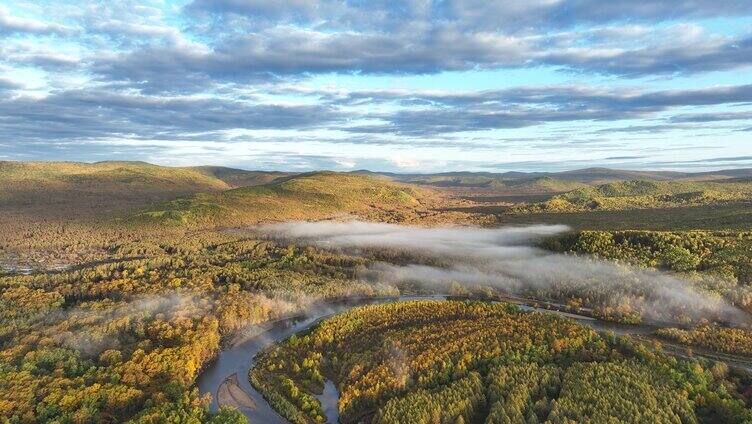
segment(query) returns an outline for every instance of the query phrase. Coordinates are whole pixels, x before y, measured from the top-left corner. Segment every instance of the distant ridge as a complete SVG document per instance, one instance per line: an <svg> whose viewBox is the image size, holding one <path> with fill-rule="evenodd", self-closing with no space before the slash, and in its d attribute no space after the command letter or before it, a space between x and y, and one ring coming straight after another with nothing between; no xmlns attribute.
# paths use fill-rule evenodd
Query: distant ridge
<svg viewBox="0 0 752 424"><path fill-rule="evenodd" d="M233 188L266 184L276 180L293 174L287 172L275 171L249 171L226 167L218 166L200 166L191 168L214 177L223 181Z"/></svg>
<svg viewBox="0 0 752 424"><path fill-rule="evenodd" d="M92 163L70 162L42 162L0 161L0 195L8 199L22 197L32 200L38 196L24 194L44 192L54 197L58 193L63 197L83 190L87 196L98 193L103 195L122 191L152 199L157 199L202 192L217 192L235 188L256 186L284 181L292 177L313 174L281 171L253 171L221 166L170 167L139 161L104 161ZM526 193L562 193L580 188L584 185L592 186L621 181L700 181L743 180L752 178L752 168L696 172L623 170L599 167L557 172L528 172L512 171L500 173L482 172L401 173L360 170L336 174L341 175L357 175L384 178L399 182L439 188L478 189L497 192ZM316 171L322 174L329 171Z"/></svg>
<svg viewBox="0 0 752 424"><path fill-rule="evenodd" d="M193 194L227 191L233 188L265 184L287 174L275 172L248 171L217 167L168 167L133 161L105 161L93 163L61 162L34 162L0 161L0 208L26 210L25 215L48 215L72 217L125 209L131 207Z"/></svg>
<svg viewBox="0 0 752 424"><path fill-rule="evenodd" d="M143 185L151 183L156 184L161 183L184 186L185 189L217 190L253 185L265 184L283 176L291 175L290 173L275 171L250 171L218 166L174 167L157 165L141 161L103 161L88 163L63 161L55 162L31 161L0 161L0 183L10 184L23 182L52 183L58 184L77 183L91 179L93 183L98 181L116 185L128 184L132 186L136 181Z"/></svg>
<svg viewBox="0 0 752 424"><path fill-rule="evenodd" d="M485 172L468 172L462 171L431 173L405 173L379 172L364 170L351 171L353 173L367 175L383 175L401 181L427 185L442 186L439 181L448 181L454 178L472 178L501 181L520 180L530 180L542 178L589 184L604 184L610 182L640 180L667 181L678 180L706 180L736 178L752 178L752 168L697 172L659 171L625 170L600 167L587 168L557 172L531 172L511 171L499 173Z"/></svg>

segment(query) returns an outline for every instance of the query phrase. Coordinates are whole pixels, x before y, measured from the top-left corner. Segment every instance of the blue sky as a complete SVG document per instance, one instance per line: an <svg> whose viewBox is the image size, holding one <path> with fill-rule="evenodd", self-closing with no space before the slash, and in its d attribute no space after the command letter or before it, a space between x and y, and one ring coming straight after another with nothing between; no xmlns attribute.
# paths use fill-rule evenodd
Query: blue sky
<svg viewBox="0 0 752 424"><path fill-rule="evenodd" d="M443 0L373 1L315 0L67 1L11 1L0 4L0 160L140 160L169 165L215 164L253 169L367 169L399 172L557 170L597 166L637 169L703 170L752 166L752 5L743 0L610 0Z"/></svg>

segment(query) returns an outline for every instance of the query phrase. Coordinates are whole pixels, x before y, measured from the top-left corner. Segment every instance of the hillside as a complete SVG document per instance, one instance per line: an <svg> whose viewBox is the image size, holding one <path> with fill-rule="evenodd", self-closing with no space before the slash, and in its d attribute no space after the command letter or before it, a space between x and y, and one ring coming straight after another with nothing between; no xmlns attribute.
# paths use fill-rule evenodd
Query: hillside
<svg viewBox="0 0 752 424"><path fill-rule="evenodd" d="M547 176L524 178L509 178L502 176L479 175L429 175L416 177L400 178L399 180L404 182L435 187L473 189L512 193L559 193L584 187L584 184L574 181L567 181Z"/></svg>
<svg viewBox="0 0 752 424"><path fill-rule="evenodd" d="M106 162L91 164L58 162L54 163L0 162L0 214L4 219L0 219L0 269L49 269L89 261L100 261L111 257L117 245L136 239L172 237L176 234L195 229L240 226L287 219L320 219L356 215L361 218L393 222L420 220L427 224L475 218L471 214L437 209L447 205L448 200L436 191L409 186L382 178L323 172L291 176L283 173L246 171L217 167L177 168L130 162ZM451 204L462 204L460 199Z"/></svg>
<svg viewBox="0 0 752 424"><path fill-rule="evenodd" d="M180 224L192 226L227 227L253 224L264 221L319 219L350 214L377 217L386 221L401 220L405 215L416 211L437 198L436 192L389 181L384 179L359 175L328 172L316 172L282 178L268 184L229 190L219 193L203 193L159 204L137 214L133 218L136 222Z"/></svg>
<svg viewBox="0 0 752 424"><path fill-rule="evenodd" d="M747 201L752 200L752 182L745 180L736 180L709 182L667 181L655 181L636 180L615 182L591 187L581 188L564 193L544 202L516 206L510 210L514 213L564 212L579 212L595 210L618 210L663 208L710 205Z"/></svg>
<svg viewBox="0 0 752 424"><path fill-rule="evenodd" d="M506 188L517 190L521 192L532 192L551 193L569 191L584 187L583 183L572 181L568 181L556 178L548 177L538 177L530 179L525 179L513 180L505 182Z"/></svg>
<svg viewBox="0 0 752 424"><path fill-rule="evenodd" d="M427 174L403 174L382 172L382 173L363 170L353 172L364 175L383 175L399 181L421 184L434 184L448 181L445 186L459 185L480 187L485 182L494 181L534 180L544 178L548 178L560 181L582 183L590 185L606 184L610 182L636 180L669 181L700 181L721 180L731 178L747 178L752 177L752 169L734 169L700 172L653 171L625 170L596 167L557 172L525 172L513 171L500 173L486 172L451 172Z"/></svg>
<svg viewBox="0 0 752 424"><path fill-rule="evenodd" d="M190 185L216 189L229 188L221 179L206 172L202 172L193 168L165 167L141 162L125 162L109 161L93 163L59 162L0 162L0 180L5 188L9 184L16 184L21 186L25 183L45 184L61 187L65 186L82 188L88 186L103 189L114 188L107 184L122 184L134 187L141 186L152 186L158 183L171 185L177 187Z"/></svg>
<svg viewBox="0 0 752 424"><path fill-rule="evenodd" d="M591 184L601 184L614 181L633 180L649 180L664 181L690 177L693 174L680 172L664 171L645 171L623 170L595 167L597 168L590 168L554 173L555 177L563 180L572 181L576 181Z"/></svg>
<svg viewBox="0 0 752 424"><path fill-rule="evenodd" d="M192 168L202 173L222 181L232 188L260 185L270 183L277 179L289 176L294 174L288 172L270 171L249 171L232 168L216 166L201 166Z"/></svg>
<svg viewBox="0 0 752 424"><path fill-rule="evenodd" d="M56 162L0 162L0 197L4 209L32 210L36 213L47 216L63 214L76 215L112 211L201 192L216 192L247 185L262 184L284 175L280 173L255 172L215 167L168 167L139 162L113 162L92 163Z"/></svg>
<svg viewBox="0 0 752 424"><path fill-rule="evenodd" d="M560 196L576 213L505 214L509 203L482 205L453 190L450 197L432 188L409 185L386 177L327 172L289 175L215 167L171 168L127 161L89 164L1 162L2 195L15 195L13 202L0 201L0 403L0 422L164 422L241 423L248 414L252 423L267 423L273 407L284 415L302 417L296 422L324 422L323 414L333 411L348 423L365 417L377 422L525 422L585 422L587 404L597 404L597 422L622 422L644 411L647 423L656 415L687 418L685 422L748 422L752 400L752 379L735 369L749 366L749 330L728 326L728 311L752 311L750 233L738 231L720 233L594 232L566 233L544 245L567 256L533 250L519 235L541 229L498 229L528 223L572 224L573 229L611 227L633 229L730 227L748 229L752 214L747 203L692 205L694 193L740 198L749 194L749 181L728 179L724 182L636 181L589 186L576 183L570 191L537 197ZM496 228L402 228L391 226L308 224L353 239L381 239L397 243L367 243L351 249L329 237L318 240L277 239L246 228L260 222L343 218L429 226L473 220ZM530 303L608 320L582 319L598 328L627 330L603 335L553 314L528 313L504 303L445 301L398 302L419 295L451 294L493 299L512 286ZM222 402L222 388L247 390L257 409L224 409L210 415L207 394ZM565 180L540 176L503 180L506 190L562 189ZM640 328L613 323L671 320L665 331L650 337ZM652 203L679 204L684 199L689 207L595 211L588 209ZM324 318L341 307L398 297L395 301ZM238 346L264 346L246 340L282 340L264 351L231 351ZM322 388L335 389L341 403L318 401ZM694 345L691 362L663 355L688 352L682 345ZM264 329L291 331L279 339L271 333L250 339ZM305 322L318 324L291 337ZM586 253L618 264L594 262ZM653 267L668 275L654 280ZM259 365L248 374L249 359ZM663 344L643 343L658 336Z"/></svg>

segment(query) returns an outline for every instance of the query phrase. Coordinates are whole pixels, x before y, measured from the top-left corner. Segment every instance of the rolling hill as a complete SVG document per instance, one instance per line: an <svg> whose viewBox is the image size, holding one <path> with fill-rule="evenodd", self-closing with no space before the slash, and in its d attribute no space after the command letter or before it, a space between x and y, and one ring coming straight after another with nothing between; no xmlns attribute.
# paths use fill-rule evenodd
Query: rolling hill
<svg viewBox="0 0 752 424"><path fill-rule="evenodd" d="M58 162L0 162L0 198L3 208L30 210L42 215L59 214L83 215L94 214L104 211L114 211L201 192L217 192L243 186L263 184L286 175L282 173L255 172L216 167L168 167L139 162L113 162L90 163Z"/></svg>
<svg viewBox="0 0 752 424"><path fill-rule="evenodd" d="M4 161L0 164L0 177L4 181L19 181L24 180L47 181L64 181L70 179L74 182L77 177L91 175L98 175L102 176L111 174L116 176L118 172L127 172L148 176L173 180L200 179L209 178L205 174L192 170L195 168L168 167L150 164L145 162L115 161L108 161L91 163L69 162L28 162Z"/></svg>
<svg viewBox="0 0 752 424"><path fill-rule="evenodd" d="M583 183L563 180L547 176L542 176L519 178L513 178L475 174L469 175L430 175L415 177L398 178L399 181L420 185L445 188L466 189L478 189L490 191L513 193L559 193L576 189L585 186Z"/></svg>
<svg viewBox="0 0 752 424"><path fill-rule="evenodd" d="M3 188L28 185L48 185L52 187L96 189L100 190L144 187L155 190L161 186L166 189L211 190L219 190L267 183L290 174L281 172L249 171L224 167L209 166L189 167L171 167L155 165L144 162L112 161L89 163L67 162L24 162L0 161L0 182Z"/></svg>
<svg viewBox="0 0 752 424"><path fill-rule="evenodd" d="M401 220L405 214L413 213L437 198L438 194L428 189L418 188L376 177L330 172L315 172L280 178L268 184L229 190L218 193L203 193L161 203L133 216L134 222L186 225L190 226L227 227L247 225L268 221L319 219L355 214L364 217L375 217L387 221Z"/></svg>
<svg viewBox="0 0 752 424"><path fill-rule="evenodd" d="M266 184L283 177L294 175L294 173L274 171L249 171L232 168L215 166L201 166L190 168L222 181L227 184L230 188L234 188Z"/></svg>
<svg viewBox="0 0 752 424"><path fill-rule="evenodd" d="M354 173L369 175L383 175L399 181L446 187L459 186L481 188L490 181L500 181L505 183L511 181L533 181L543 178L548 178L564 182L573 182L596 185L619 181L641 180L662 181L675 181L679 180L694 181L722 180L732 178L747 178L752 177L752 169L735 169L701 172L651 171L627 170L594 167L560 172L525 172L513 171L500 173L484 172L451 172L428 174L413 174L381 173L364 170L354 171ZM503 183L498 187L506 187Z"/></svg>
<svg viewBox="0 0 752 424"><path fill-rule="evenodd" d="M522 205L512 208L512 212L519 213L553 212L579 212L591 210L618 210L662 208L709 205L747 201L752 200L752 182L746 180L730 179L710 182L684 181L660 181L638 180L613 182L596 186L579 188L556 196L544 202Z"/></svg>

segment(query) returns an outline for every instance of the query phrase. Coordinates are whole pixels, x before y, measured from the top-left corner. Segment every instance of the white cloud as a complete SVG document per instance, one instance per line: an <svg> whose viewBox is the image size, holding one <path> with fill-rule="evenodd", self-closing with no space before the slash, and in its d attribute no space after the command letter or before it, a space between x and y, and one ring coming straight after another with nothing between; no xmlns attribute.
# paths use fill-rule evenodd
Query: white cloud
<svg viewBox="0 0 752 424"><path fill-rule="evenodd" d="M36 19L13 16L10 11L6 6L0 5L0 34L27 33L48 34L53 33L64 34L73 32L73 29L67 26L54 23L46 22Z"/></svg>
<svg viewBox="0 0 752 424"><path fill-rule="evenodd" d="M404 169L416 169L420 167L421 163L420 161L414 158L403 156L405 155L395 155L390 158L390 162L399 168Z"/></svg>

